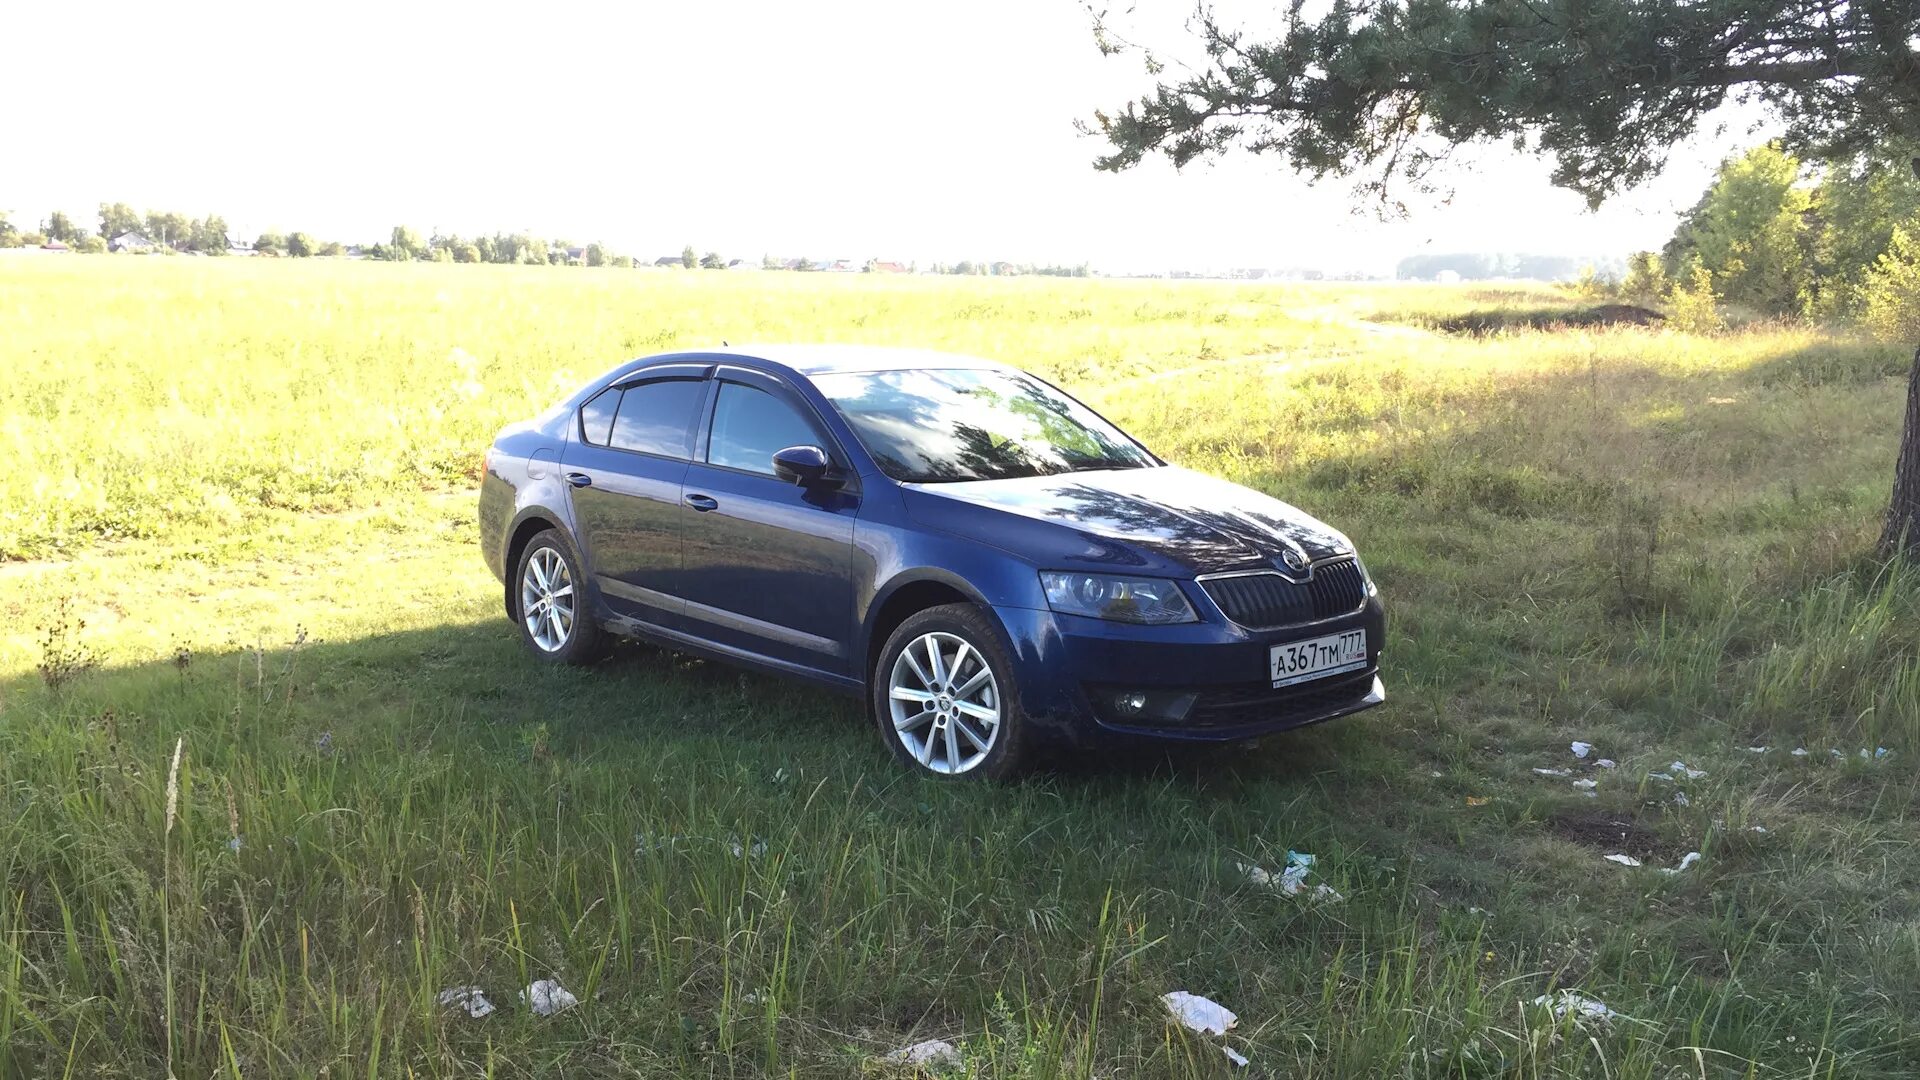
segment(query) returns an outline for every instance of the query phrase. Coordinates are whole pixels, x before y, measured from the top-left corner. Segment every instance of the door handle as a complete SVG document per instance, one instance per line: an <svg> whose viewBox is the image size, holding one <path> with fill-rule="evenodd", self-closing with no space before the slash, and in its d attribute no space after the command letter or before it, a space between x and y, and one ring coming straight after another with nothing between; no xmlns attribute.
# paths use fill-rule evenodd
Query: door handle
<svg viewBox="0 0 1920 1080"><path fill-rule="evenodd" d="M697 511L705 512L717 509L719 504L716 500L709 496L701 494L689 494L684 496L684 502Z"/></svg>
<svg viewBox="0 0 1920 1080"><path fill-rule="evenodd" d="M565 475L567 482L575 488L591 487L592 481L591 475L581 472L570 472Z"/></svg>

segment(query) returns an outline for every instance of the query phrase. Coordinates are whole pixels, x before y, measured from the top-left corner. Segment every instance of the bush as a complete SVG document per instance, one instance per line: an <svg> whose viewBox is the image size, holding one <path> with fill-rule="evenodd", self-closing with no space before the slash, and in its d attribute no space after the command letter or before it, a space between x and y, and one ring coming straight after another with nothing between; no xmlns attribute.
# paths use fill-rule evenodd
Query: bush
<svg viewBox="0 0 1920 1080"><path fill-rule="evenodd" d="M1712 333L1724 329L1725 322L1718 308L1719 297L1715 292L1712 272L1702 264L1694 262L1684 284L1675 284L1671 295L1667 323L1672 328L1691 333Z"/></svg>
<svg viewBox="0 0 1920 1080"><path fill-rule="evenodd" d="M1908 344L1920 341L1920 241L1906 226L1895 226L1887 248L1866 272L1861 290L1864 322L1875 335L1885 340ZM1920 228L1920 219L1908 224Z"/></svg>

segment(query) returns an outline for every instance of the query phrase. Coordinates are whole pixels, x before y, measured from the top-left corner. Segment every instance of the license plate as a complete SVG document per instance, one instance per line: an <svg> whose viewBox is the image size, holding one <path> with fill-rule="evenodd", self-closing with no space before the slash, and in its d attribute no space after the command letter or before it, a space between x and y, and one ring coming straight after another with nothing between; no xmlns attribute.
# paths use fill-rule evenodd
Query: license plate
<svg viewBox="0 0 1920 1080"><path fill-rule="evenodd" d="M1332 675L1362 669L1367 665L1366 633L1363 628L1337 634L1273 646L1270 651L1270 670L1273 688L1278 688Z"/></svg>

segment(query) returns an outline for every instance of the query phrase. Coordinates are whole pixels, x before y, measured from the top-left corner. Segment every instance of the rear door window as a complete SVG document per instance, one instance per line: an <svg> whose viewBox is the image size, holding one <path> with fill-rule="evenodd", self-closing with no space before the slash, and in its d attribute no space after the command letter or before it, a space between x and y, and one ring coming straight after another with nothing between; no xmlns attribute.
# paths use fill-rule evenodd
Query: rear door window
<svg viewBox="0 0 1920 1080"><path fill-rule="evenodd" d="M613 420L608 445L620 449L685 459L690 457L692 433L706 387L704 379L666 379L637 384L624 390Z"/></svg>

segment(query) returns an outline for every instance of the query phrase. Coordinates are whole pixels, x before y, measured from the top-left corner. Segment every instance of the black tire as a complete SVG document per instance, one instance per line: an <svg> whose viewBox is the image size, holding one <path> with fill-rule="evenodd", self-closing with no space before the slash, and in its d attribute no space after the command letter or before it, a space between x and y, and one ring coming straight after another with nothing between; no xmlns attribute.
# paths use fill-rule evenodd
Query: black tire
<svg viewBox="0 0 1920 1080"><path fill-rule="evenodd" d="M550 528L530 538L516 562L512 584L516 625L525 646L535 658L548 663L576 665L590 664L604 657L609 640L597 623L583 585L581 562L564 533ZM556 562L565 570L565 585L571 589L561 600L572 599L571 617L557 619L565 634L554 632L555 618L538 621L539 634L531 624L528 607L531 593L539 591L538 576L530 583L530 567L543 566L550 577Z"/></svg>
<svg viewBox="0 0 1920 1080"><path fill-rule="evenodd" d="M1022 773L1030 763L1031 730L1020 705L1020 696L1002 634L989 615L973 604L957 603L925 609L908 617L890 635L869 678L871 708L879 734L898 760L920 774L945 780L1005 780ZM982 663L992 676L955 705L952 694L937 694L915 717L932 710L934 717L916 723L904 733L896 728L893 674L909 644L922 645L903 672L912 676L906 689L914 693L927 683L916 672L934 676L925 638L933 634L944 664L958 657L959 669L949 673L945 685L959 689L979 675ZM977 711L989 704L997 708L998 720L989 734ZM942 768L950 759L949 747L958 747L962 769ZM979 735L990 735L985 753L979 752ZM963 642L968 650L963 654L956 645ZM901 708L904 713L912 706L903 701ZM959 711L971 705L975 712Z"/></svg>

